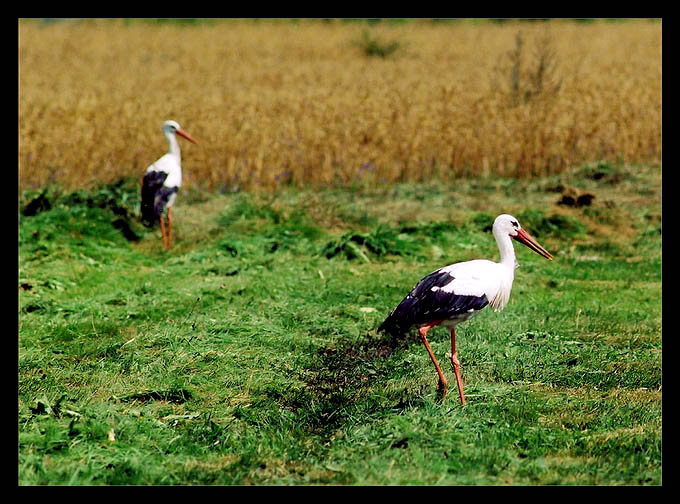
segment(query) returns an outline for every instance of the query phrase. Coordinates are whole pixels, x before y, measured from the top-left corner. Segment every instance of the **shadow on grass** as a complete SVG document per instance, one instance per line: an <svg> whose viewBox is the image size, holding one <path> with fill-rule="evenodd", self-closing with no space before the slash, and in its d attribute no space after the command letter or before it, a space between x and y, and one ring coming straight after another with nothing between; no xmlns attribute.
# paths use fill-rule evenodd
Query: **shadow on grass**
<svg viewBox="0 0 680 504"><path fill-rule="evenodd" d="M364 418L372 413L383 413L387 410L399 412L409 408L422 406L421 391L402 391L385 401L385 388L381 384L394 377L395 371L394 364L389 361L391 356L417 342L414 338L407 336L399 338L369 332L364 339L358 341L345 338L317 350L312 367L307 369L303 376L306 387L295 390L271 392L270 398L276 400L282 407L296 412L300 425L306 425L309 430L317 435L324 436L332 433L354 418ZM377 387L382 388L379 394L374 393Z"/></svg>

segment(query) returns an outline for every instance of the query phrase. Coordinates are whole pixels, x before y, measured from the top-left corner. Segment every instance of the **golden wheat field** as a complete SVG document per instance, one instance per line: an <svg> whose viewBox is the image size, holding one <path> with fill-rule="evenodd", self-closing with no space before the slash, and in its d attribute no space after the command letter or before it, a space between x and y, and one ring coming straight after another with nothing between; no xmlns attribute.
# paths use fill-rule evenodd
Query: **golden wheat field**
<svg viewBox="0 0 680 504"><path fill-rule="evenodd" d="M97 20L45 24L31 20L19 20L19 189L54 183L71 188L143 174L144 169L168 149L160 128L165 119L176 119L200 144L181 143L185 186L222 191L275 188L280 184L325 186L361 182L373 184L438 177L445 180L473 174L523 176L557 173L591 160L661 164L661 22L645 21L578 23L565 21L489 23L419 21L370 25L344 22L227 20L190 26ZM369 56L364 49L370 39L382 45L397 41L399 48L387 57Z"/></svg>

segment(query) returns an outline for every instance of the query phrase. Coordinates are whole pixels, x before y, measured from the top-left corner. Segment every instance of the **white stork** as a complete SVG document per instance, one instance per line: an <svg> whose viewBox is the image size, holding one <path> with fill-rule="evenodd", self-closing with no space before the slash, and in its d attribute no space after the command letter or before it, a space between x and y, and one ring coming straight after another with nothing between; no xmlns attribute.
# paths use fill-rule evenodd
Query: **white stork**
<svg viewBox="0 0 680 504"><path fill-rule="evenodd" d="M451 361L456 377L461 403L465 405L465 400L460 371L460 363L457 357L455 346L455 328L457 324L467 320L489 305L496 311L502 310L508 302L514 277L514 270L518 266L511 238L517 240L551 261L554 257L524 230L513 216L503 213L494 220L493 233L500 251L500 263L482 259L457 263L440 268L420 280L411 291L392 312L379 327L377 331L384 331L396 336L402 335L412 327L417 326L420 337L436 369L439 378L438 389L444 401L448 386L444 375L427 340L428 331L439 324L451 330Z"/></svg>
<svg viewBox="0 0 680 504"><path fill-rule="evenodd" d="M170 248L171 242L172 208L182 180L181 155L176 135L180 135L193 143L197 143L195 139L185 132L176 121L166 120L162 129L169 146L169 151L148 167L143 178L141 196L141 214L142 222L148 227L152 227L156 221L160 220L163 242L166 249ZM164 222L163 213L166 208L168 213L167 232Z"/></svg>

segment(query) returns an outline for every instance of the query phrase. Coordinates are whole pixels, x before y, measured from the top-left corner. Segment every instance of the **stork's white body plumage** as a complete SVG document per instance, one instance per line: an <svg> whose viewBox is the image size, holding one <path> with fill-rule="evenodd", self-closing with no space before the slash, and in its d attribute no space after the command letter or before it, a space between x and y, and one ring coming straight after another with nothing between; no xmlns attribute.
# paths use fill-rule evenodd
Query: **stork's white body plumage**
<svg viewBox="0 0 680 504"><path fill-rule="evenodd" d="M453 295L462 295L486 298L494 311L500 311L507 305L514 278L514 266L508 266L501 263L480 259L450 265L440 269L439 271L448 273L451 277L451 282L441 287L433 286L432 290L436 290Z"/></svg>
<svg viewBox="0 0 680 504"><path fill-rule="evenodd" d="M176 195L182 183L181 153L176 134L180 135L193 143L197 142L180 127L176 121L168 120L163 124L163 132L168 143L168 152L153 163L147 168L142 185L142 220L147 226L151 226L159 219L165 248L170 248L171 238L172 207L176 199ZM167 209L168 215L168 224L166 233L163 214Z"/></svg>
<svg viewBox="0 0 680 504"><path fill-rule="evenodd" d="M157 171L166 173L167 177L164 183L167 187L181 187L182 179L181 156L178 150L178 153L169 152L161 157L147 168L146 173ZM175 145L177 144L176 138L171 137Z"/></svg>
<svg viewBox="0 0 680 504"><path fill-rule="evenodd" d="M165 204L164 209L172 207L176 198L177 192L181 186L182 179L181 156L176 138L173 134L168 141L171 146L171 150L156 161L147 168L146 173L162 173L166 174L165 179L162 184L163 187L171 191ZM172 146L173 142L176 147L177 151L172 153Z"/></svg>
<svg viewBox="0 0 680 504"><path fill-rule="evenodd" d="M544 257L552 261L552 255L539 244L522 228L514 217L503 213L495 219L493 233L499 247L500 261L496 262L480 259L453 264L440 268L421 279L411 291L377 329L396 335L402 334L414 326L418 327L419 333L439 376L442 399L446 396L447 383L427 340L426 334L434 326L441 325L450 329L452 346L451 359L456 375L461 402L465 403L458 359L455 350L455 326L471 318L488 305L495 311L500 311L507 305L514 280L514 271L518 265L516 259L512 239L516 239Z"/></svg>

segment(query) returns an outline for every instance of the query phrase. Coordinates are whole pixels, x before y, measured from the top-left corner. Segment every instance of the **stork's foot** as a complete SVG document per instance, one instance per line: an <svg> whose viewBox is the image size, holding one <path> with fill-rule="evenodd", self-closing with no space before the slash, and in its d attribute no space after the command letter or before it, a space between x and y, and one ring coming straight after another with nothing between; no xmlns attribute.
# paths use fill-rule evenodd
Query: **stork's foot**
<svg viewBox="0 0 680 504"><path fill-rule="evenodd" d="M437 392L441 402L443 402L446 396L448 389L448 384L447 382L440 379L437 386Z"/></svg>

